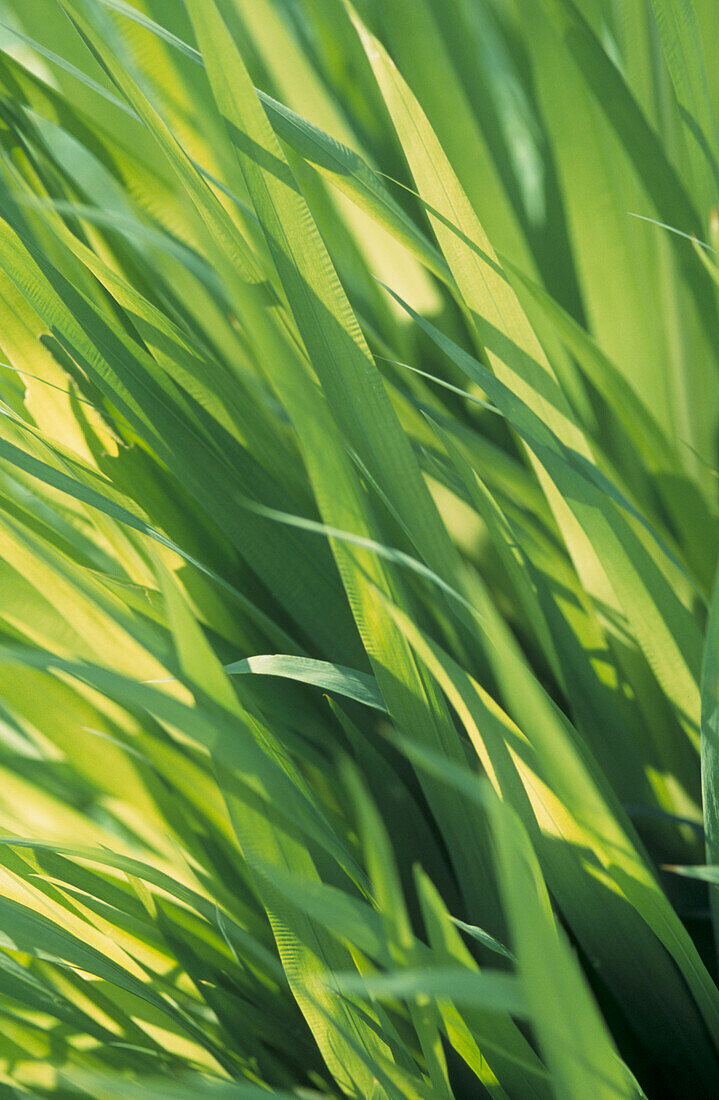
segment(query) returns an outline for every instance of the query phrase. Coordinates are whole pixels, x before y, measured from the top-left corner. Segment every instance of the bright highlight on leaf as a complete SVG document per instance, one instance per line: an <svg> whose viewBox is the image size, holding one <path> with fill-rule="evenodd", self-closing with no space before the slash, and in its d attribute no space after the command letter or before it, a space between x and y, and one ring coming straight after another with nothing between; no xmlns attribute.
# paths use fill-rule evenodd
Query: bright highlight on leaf
<svg viewBox="0 0 719 1100"><path fill-rule="evenodd" d="M262 1096L372 1100L683 1100L715 1097L719 1078L719 445L719 163L718 7L705 0L0 0L0 1096L13 1100L258 1100Z"/></svg>

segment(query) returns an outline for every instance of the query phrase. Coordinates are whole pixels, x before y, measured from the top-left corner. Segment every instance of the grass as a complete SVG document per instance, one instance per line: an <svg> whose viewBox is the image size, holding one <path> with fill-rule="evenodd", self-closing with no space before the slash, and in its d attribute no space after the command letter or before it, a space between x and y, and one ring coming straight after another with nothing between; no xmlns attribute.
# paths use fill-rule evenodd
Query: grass
<svg viewBox="0 0 719 1100"><path fill-rule="evenodd" d="M718 287L719 77L711 61L719 19L710 0L78 0L0 0L0 1098L123 1100L350 1097L360 1100L618 1100L715 1096L719 1061L716 887L719 883Z"/></svg>

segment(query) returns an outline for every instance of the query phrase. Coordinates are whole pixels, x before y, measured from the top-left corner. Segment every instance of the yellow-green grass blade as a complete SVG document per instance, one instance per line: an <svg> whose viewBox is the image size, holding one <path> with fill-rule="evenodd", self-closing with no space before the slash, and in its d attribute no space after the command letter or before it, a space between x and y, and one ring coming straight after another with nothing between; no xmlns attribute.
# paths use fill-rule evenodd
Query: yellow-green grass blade
<svg viewBox="0 0 719 1100"><path fill-rule="evenodd" d="M551 1070L556 1094L569 1100L584 1093L600 1097L637 1097L639 1093L622 1063L571 949L553 914L547 889L529 838L511 809L492 798L487 801L501 867L503 895L512 926L512 941L517 957L517 968L530 1008L532 1021L546 1061ZM546 995L551 982L551 995Z"/></svg>

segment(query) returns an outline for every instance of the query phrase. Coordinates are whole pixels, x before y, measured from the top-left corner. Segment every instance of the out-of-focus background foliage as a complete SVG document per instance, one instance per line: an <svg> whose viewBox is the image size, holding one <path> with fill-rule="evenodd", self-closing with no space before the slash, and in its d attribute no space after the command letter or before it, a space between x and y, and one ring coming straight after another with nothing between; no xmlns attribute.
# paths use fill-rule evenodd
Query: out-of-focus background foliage
<svg viewBox="0 0 719 1100"><path fill-rule="evenodd" d="M223 0L0 0L0 1097L96 1100L340 1096L377 1100L711 1098L719 1074L719 1018L714 899L719 876L719 635L717 565L719 142L719 8L710 0Z"/></svg>

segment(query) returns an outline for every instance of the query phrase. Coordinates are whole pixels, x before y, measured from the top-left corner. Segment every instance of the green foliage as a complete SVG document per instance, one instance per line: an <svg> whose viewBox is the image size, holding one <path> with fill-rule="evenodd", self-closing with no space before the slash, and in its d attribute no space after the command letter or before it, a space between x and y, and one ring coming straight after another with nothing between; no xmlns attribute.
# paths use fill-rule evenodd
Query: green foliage
<svg viewBox="0 0 719 1100"><path fill-rule="evenodd" d="M719 83L710 62L719 22L711 0L65 0L0 0L0 1097L102 1100L348 1096L357 1100L564 1100L714 1097L719 1076L719 623L717 458L719 449Z"/></svg>

